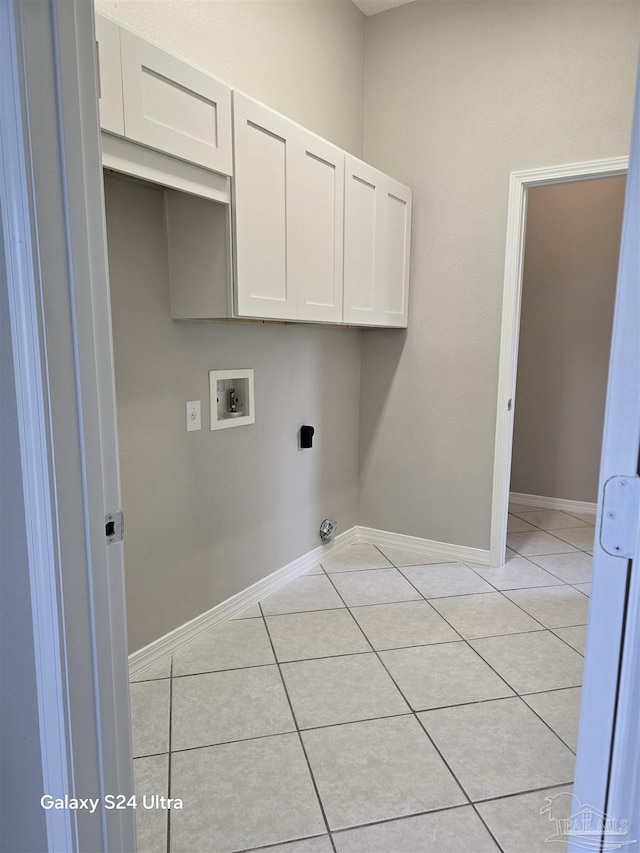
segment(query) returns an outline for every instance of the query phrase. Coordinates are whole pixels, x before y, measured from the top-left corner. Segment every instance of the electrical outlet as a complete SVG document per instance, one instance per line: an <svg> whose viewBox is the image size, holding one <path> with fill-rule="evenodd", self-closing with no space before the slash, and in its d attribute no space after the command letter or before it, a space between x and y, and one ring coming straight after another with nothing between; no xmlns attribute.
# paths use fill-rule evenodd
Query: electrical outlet
<svg viewBox="0 0 640 853"><path fill-rule="evenodd" d="M201 404L199 400L197 401L188 401L186 404L186 423L187 431L195 431L201 429Z"/></svg>

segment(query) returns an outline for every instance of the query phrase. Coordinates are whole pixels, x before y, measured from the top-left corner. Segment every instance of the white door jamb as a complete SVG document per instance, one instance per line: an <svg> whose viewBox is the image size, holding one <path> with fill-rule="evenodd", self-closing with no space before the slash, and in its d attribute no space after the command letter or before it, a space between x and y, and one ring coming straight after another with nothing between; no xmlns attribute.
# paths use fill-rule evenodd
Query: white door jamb
<svg viewBox="0 0 640 853"><path fill-rule="evenodd" d="M528 189L532 187L623 175L628 169L628 157L619 157L513 172L510 176L501 333L493 478L490 547L490 566L504 565L506 542L513 434L513 423L519 338L527 199Z"/></svg>

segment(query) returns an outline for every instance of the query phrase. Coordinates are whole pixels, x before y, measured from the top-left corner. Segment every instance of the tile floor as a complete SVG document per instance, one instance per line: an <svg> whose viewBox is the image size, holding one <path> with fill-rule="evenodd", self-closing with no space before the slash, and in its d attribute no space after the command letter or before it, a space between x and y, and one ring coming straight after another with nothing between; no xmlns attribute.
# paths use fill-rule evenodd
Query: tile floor
<svg viewBox="0 0 640 853"><path fill-rule="evenodd" d="M555 825L541 810L549 799L572 788L594 528L581 516L514 506L509 517L507 564L498 570L466 565L394 547L356 543L236 617L204 634L133 678L131 686L136 791L182 798L182 811L137 811L139 850L155 853L222 853L262 849L276 853L491 853L531 853L547 850Z"/></svg>

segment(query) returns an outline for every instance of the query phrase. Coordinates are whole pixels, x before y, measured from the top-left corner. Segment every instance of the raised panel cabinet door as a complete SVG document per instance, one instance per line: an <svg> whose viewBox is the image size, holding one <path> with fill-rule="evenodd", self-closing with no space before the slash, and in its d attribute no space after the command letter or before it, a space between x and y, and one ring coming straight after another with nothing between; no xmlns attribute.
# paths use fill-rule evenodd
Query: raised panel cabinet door
<svg viewBox="0 0 640 853"><path fill-rule="evenodd" d="M291 239L293 178L291 172L293 123L251 99L234 91L234 157L235 310L239 317L291 320L296 318L296 298L288 266L287 247Z"/></svg>
<svg viewBox="0 0 640 853"><path fill-rule="evenodd" d="M232 175L231 94L229 87L200 70L125 29L121 29L121 46L125 133L126 137L149 147L226 175Z"/></svg>
<svg viewBox="0 0 640 853"><path fill-rule="evenodd" d="M381 213L381 182L385 176L377 170L348 155L345 160L344 267L343 322L366 325L378 325L380 321L380 275L381 247L378 237Z"/></svg>
<svg viewBox="0 0 640 853"><path fill-rule="evenodd" d="M381 245L381 270L379 296L380 300L380 324L387 326L407 327L408 322L408 303L412 194L409 188L386 176L381 185L381 226L378 235Z"/></svg>
<svg viewBox="0 0 640 853"><path fill-rule="evenodd" d="M124 110L123 106L120 39L120 27L114 22L100 15L95 16L97 72L100 124L103 130L119 135L124 136Z"/></svg>
<svg viewBox="0 0 640 853"><path fill-rule="evenodd" d="M293 211L291 237L288 247L290 277L296 293L297 320L337 323L342 322L343 274L344 165L345 156L343 151L311 133L296 126L292 141Z"/></svg>

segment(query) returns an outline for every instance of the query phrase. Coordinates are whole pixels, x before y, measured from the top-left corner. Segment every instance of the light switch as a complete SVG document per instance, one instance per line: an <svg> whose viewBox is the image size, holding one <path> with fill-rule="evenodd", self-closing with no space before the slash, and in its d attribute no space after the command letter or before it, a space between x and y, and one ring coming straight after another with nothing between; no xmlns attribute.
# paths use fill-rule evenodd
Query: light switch
<svg viewBox="0 0 640 853"><path fill-rule="evenodd" d="M198 399L197 401L188 401L186 404L186 421L187 431L195 431L201 429L201 403Z"/></svg>

